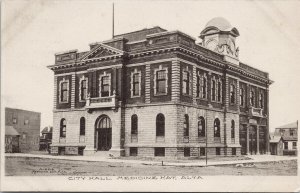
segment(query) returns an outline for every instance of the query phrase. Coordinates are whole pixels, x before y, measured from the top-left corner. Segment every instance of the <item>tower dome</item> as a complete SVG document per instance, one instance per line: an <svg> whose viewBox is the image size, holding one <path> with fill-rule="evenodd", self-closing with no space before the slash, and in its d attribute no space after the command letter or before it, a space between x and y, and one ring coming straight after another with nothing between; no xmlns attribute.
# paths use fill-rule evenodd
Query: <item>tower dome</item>
<svg viewBox="0 0 300 193"><path fill-rule="evenodd" d="M230 30L229 31L233 28L229 22L229 21L222 17L216 17L212 19L206 24L205 28L210 27L214 27L222 31L226 31Z"/></svg>

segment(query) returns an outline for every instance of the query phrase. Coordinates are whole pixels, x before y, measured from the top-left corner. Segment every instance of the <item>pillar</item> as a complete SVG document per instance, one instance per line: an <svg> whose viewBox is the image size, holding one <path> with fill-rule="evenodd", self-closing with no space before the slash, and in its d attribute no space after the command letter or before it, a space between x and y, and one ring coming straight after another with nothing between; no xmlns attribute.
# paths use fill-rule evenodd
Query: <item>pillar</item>
<svg viewBox="0 0 300 193"><path fill-rule="evenodd" d="M247 124L246 127L247 127L246 130L246 145L247 143L246 148L247 146L246 150L246 154L249 155L249 124Z"/></svg>
<svg viewBox="0 0 300 193"><path fill-rule="evenodd" d="M172 63L172 81L171 79L172 83L171 95L171 100L174 102L179 102L180 98L180 62L177 60L173 60Z"/></svg>
<svg viewBox="0 0 300 193"><path fill-rule="evenodd" d="M257 153L255 154L259 155L260 154L259 149L259 127L257 124L257 130L256 128L257 132L257 140L256 138L257 142Z"/></svg>

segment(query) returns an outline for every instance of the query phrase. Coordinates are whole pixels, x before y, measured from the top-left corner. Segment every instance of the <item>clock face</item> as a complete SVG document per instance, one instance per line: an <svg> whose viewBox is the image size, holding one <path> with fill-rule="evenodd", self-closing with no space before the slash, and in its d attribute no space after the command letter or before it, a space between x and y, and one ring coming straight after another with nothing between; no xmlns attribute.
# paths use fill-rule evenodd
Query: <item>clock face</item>
<svg viewBox="0 0 300 193"><path fill-rule="evenodd" d="M209 39L206 44L206 47L211 50L215 50L218 44L217 40L215 39Z"/></svg>

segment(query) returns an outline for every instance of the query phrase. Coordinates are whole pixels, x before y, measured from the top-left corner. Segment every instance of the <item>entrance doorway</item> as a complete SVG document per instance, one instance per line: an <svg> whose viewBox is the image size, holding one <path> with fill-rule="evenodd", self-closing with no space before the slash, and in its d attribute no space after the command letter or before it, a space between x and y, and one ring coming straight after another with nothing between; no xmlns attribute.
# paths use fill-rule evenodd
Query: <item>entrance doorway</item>
<svg viewBox="0 0 300 193"><path fill-rule="evenodd" d="M107 151L111 149L112 139L112 126L111 121L109 117L105 115L106 116L101 116L96 120L95 129L95 145L97 150L100 151Z"/></svg>
<svg viewBox="0 0 300 193"><path fill-rule="evenodd" d="M249 133L249 152L252 156L253 155L257 153L257 131L256 127L252 126L250 126Z"/></svg>

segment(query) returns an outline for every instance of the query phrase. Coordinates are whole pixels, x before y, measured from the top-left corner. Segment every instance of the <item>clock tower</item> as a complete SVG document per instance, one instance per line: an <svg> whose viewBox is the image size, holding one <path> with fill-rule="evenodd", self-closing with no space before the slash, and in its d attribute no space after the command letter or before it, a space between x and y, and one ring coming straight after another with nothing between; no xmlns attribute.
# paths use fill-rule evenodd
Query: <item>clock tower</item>
<svg viewBox="0 0 300 193"><path fill-rule="evenodd" d="M202 46L209 49L224 55L224 59L227 61L238 65L239 61L238 57L239 49L236 45L236 41L235 41L239 34L238 30L234 27L232 27L230 23L225 19L221 17L216 17L211 20L206 24L205 29L201 32L200 37L202 40Z"/></svg>

